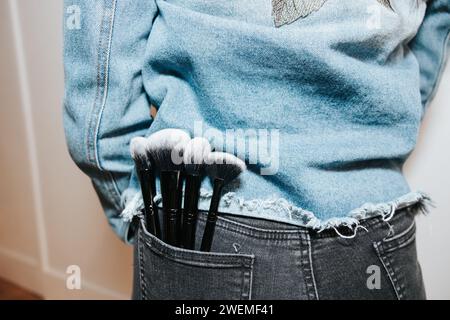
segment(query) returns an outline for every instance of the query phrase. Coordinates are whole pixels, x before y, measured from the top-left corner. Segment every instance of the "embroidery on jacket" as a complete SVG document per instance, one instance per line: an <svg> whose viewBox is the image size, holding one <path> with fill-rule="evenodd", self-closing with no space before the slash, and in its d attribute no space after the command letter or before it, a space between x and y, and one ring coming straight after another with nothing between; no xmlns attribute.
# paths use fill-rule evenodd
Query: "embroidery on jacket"
<svg viewBox="0 0 450 320"><path fill-rule="evenodd" d="M299 19L299 18L303 18L315 11L317 11L324 5L327 0L272 0L272 16L274 20L275 27L280 27L286 24L289 24ZM376 0L381 4L391 9L392 9L390 2L390 0Z"/></svg>
<svg viewBox="0 0 450 320"><path fill-rule="evenodd" d="M390 0L377 0L378 2L390 9L393 9L391 5Z"/></svg>

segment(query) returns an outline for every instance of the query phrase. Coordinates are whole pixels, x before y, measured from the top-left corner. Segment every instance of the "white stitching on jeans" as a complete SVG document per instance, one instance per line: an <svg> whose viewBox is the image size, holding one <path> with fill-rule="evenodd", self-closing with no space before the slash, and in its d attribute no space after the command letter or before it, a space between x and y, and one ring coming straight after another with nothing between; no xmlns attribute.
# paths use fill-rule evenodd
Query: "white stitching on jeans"
<svg viewBox="0 0 450 320"><path fill-rule="evenodd" d="M383 239L384 242L390 242L394 240L398 239L404 236L410 232L415 226L415 221L413 221L413 222L409 227L399 234L396 235L392 237Z"/></svg>
<svg viewBox="0 0 450 320"><path fill-rule="evenodd" d="M250 267L250 273L249 290L249 295L248 300L252 300L252 294L253 278L253 262Z"/></svg>
<svg viewBox="0 0 450 320"><path fill-rule="evenodd" d="M310 270L313 284L315 292L316 298L318 300L320 300L319 297L316 283L315 278L313 265L312 256L312 248L310 236L311 235L307 234L308 253L308 254L310 266Z"/></svg>
<svg viewBox="0 0 450 320"><path fill-rule="evenodd" d="M141 231L138 231L139 235L138 236L137 251L138 249L138 261L139 267L140 285L141 295L140 295L142 300L146 300L147 298L146 284L145 280L143 264L144 264L143 254L141 246L141 238L140 240L141 235Z"/></svg>
<svg viewBox="0 0 450 320"><path fill-rule="evenodd" d="M398 289L386 263L384 260L384 259L379 248L380 243L373 243L373 245L382 264L390 280L390 281L395 293L398 300L401 300L401 298L399 294Z"/></svg>

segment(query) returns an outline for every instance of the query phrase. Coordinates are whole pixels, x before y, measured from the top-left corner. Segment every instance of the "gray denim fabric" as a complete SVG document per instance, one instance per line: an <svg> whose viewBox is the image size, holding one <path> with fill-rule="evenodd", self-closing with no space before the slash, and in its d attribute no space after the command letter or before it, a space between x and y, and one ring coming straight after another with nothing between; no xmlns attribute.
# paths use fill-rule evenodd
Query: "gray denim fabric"
<svg viewBox="0 0 450 320"><path fill-rule="evenodd" d="M426 299L421 272L416 253L414 209L410 207L402 210L388 222L379 217L363 220L360 226L368 232L359 232L355 237L347 239L331 231L317 232L310 229L262 219L224 215L218 219L212 253L206 253L175 248L160 241L148 233L141 224L135 246L135 268L134 299L207 299L218 300L283 299L305 300L326 299ZM197 248L199 246L205 219L204 212L200 217L197 232ZM345 235L345 228L339 232Z"/></svg>

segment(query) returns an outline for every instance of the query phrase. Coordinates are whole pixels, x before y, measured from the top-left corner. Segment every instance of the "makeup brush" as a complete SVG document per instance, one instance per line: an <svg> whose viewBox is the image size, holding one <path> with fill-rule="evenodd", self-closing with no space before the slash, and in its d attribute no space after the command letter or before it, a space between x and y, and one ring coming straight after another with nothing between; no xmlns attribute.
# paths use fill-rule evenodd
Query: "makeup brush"
<svg viewBox="0 0 450 320"><path fill-rule="evenodd" d="M189 134L182 130L176 129L165 129L155 133L148 138L147 149L147 153L152 161L160 170L161 191L163 204L163 212L164 216L163 221L163 240L167 243L174 246L178 245L178 236L180 231L181 217L182 173L183 166L182 155L185 146L190 139Z"/></svg>
<svg viewBox="0 0 450 320"><path fill-rule="evenodd" d="M213 152L208 156L207 163L208 163L207 170L208 174L213 181L213 193L207 218L204 232L201 245L201 251L210 251L211 249L218 213L218 209L223 188L227 184L238 177L246 168L245 162L231 154L220 152Z"/></svg>
<svg viewBox="0 0 450 320"><path fill-rule="evenodd" d="M195 246L195 238L198 210L198 205L201 183L207 158L211 152L211 147L207 139L200 137L198 137L191 140L186 146L184 151L183 160L185 166L186 180L184 200L183 217L182 244L184 248L193 250Z"/></svg>
<svg viewBox="0 0 450 320"><path fill-rule="evenodd" d="M157 209L154 203L154 198L156 194L156 186L154 174L152 170L151 162L147 155L147 139L142 137L136 137L131 140L130 145L130 151L131 155L134 160L136 169L140 183L144 205L144 212L147 230L160 239L161 235L159 217L157 213Z"/></svg>

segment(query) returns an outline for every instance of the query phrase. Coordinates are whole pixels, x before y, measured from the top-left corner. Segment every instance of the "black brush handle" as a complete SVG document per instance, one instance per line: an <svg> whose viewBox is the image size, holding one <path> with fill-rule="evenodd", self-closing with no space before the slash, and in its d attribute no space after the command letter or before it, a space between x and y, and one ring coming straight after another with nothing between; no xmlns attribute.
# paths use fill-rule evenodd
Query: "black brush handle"
<svg viewBox="0 0 450 320"><path fill-rule="evenodd" d="M167 235L166 240L167 243L173 246L177 246L178 245L177 228L177 210L175 209L167 209L169 210L165 211L166 215L167 215L166 234Z"/></svg>
<svg viewBox="0 0 450 320"><path fill-rule="evenodd" d="M201 251L209 252L211 249L214 236L215 227L218 215L218 209L221 197L222 190L225 183L223 179L216 178L214 181L213 193L208 214L207 218L204 232L201 245Z"/></svg>
<svg viewBox="0 0 450 320"><path fill-rule="evenodd" d="M183 212L182 208L183 192L183 185L185 178L185 174L181 171L179 175L177 190L176 197L177 195L176 217L176 225L177 241L176 245L180 247L183 247L182 237L183 221Z"/></svg>
<svg viewBox="0 0 450 320"><path fill-rule="evenodd" d="M161 190L163 206L164 224L163 241L171 245L176 246L178 242L177 235L177 221L178 209L177 211L178 203L178 190L180 175L180 171L161 171Z"/></svg>
<svg viewBox="0 0 450 320"><path fill-rule="evenodd" d="M184 248L192 250L195 248L195 236L198 213L198 204L200 192L201 182L201 176L197 174L188 174L186 177L186 182L184 203L183 222L183 232L182 243Z"/></svg>
<svg viewBox="0 0 450 320"><path fill-rule="evenodd" d="M149 232L159 238L161 238L159 219L158 215L155 212L154 196L155 190L155 179L152 171L148 168L138 168L138 175L140 182L141 189L144 205L144 214L145 218L146 226Z"/></svg>
<svg viewBox="0 0 450 320"><path fill-rule="evenodd" d="M149 183L149 191L150 197L149 202L152 210L151 211L151 215L150 219L152 224L154 225L155 231L154 235L158 238L161 239L161 227L160 222L157 205L155 204L154 200L156 196L156 180L154 174L152 170L148 170L146 173L146 178Z"/></svg>

